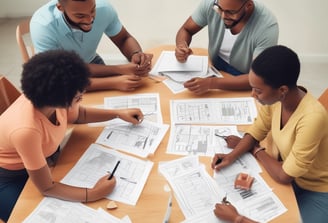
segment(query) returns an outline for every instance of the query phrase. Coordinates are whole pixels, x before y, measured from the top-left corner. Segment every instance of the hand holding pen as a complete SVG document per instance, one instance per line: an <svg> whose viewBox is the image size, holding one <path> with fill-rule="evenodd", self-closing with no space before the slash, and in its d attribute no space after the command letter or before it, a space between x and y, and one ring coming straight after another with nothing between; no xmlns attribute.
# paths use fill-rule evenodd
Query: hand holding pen
<svg viewBox="0 0 328 223"><path fill-rule="evenodd" d="M219 170L226 166L230 164L229 157L227 157L227 154L215 154L212 160L212 161L211 165L212 169Z"/></svg>
<svg viewBox="0 0 328 223"><path fill-rule="evenodd" d="M123 120L131 123L135 125L139 124L143 121L144 117L144 116L140 109L136 108L130 108L128 109L123 109L117 110L118 113L117 118L119 118Z"/></svg>
<svg viewBox="0 0 328 223"><path fill-rule="evenodd" d="M176 46L175 51L175 55L177 60L182 63L186 62L188 57L193 53L192 49L190 48L189 47L186 41L183 41L179 42Z"/></svg>
<svg viewBox="0 0 328 223"><path fill-rule="evenodd" d="M120 163L120 161L118 161L115 166L113 170L108 178L108 180L111 180L113 177Z"/></svg>

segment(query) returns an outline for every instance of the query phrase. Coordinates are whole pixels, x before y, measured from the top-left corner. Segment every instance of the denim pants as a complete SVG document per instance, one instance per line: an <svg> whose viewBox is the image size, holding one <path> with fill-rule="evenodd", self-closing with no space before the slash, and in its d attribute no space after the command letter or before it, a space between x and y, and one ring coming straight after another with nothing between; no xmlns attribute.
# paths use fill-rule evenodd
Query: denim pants
<svg viewBox="0 0 328 223"><path fill-rule="evenodd" d="M28 178L28 174L26 169L18 170L11 170L5 169L0 167L0 219L6 222L7 221L16 202L20 194L23 189ZM50 156L46 158L48 166L53 166L55 165L60 153L60 147L58 147L56 151Z"/></svg>
<svg viewBox="0 0 328 223"><path fill-rule="evenodd" d="M213 65L216 69L232 74L232 75L237 76L243 74L243 73L236 69L221 58L222 57L217 56L217 57L213 59Z"/></svg>
<svg viewBox="0 0 328 223"><path fill-rule="evenodd" d="M299 208L302 220L303 223L327 223L328 221L328 192L317 192L306 190L301 188L294 182L292 183L295 194Z"/></svg>
<svg viewBox="0 0 328 223"><path fill-rule="evenodd" d="M0 167L0 219L1 219L6 222L7 221L16 202L28 178L28 175L26 170L25 169L21 170L8 170Z"/></svg>

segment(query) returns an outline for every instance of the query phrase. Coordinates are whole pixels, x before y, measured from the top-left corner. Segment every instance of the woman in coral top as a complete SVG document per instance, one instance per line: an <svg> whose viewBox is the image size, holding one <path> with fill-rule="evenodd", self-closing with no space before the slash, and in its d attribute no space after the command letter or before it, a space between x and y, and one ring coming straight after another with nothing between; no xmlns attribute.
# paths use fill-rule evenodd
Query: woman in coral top
<svg viewBox="0 0 328 223"><path fill-rule="evenodd" d="M100 199L112 192L116 182L114 178L107 180L108 176L102 176L94 187L90 189L75 187L56 182L52 178L47 159L53 158L57 153L59 145L65 135L67 124L72 123L82 124L92 122L106 121L118 117L130 123L137 124L143 119L143 113L138 109L131 109L109 110L83 107L79 105L85 90L89 85L90 71L80 57L76 53L60 50L55 50L37 54L28 62L24 64L21 81L23 93L0 117L0 219L7 221L28 176L43 195L73 201L86 202Z"/></svg>

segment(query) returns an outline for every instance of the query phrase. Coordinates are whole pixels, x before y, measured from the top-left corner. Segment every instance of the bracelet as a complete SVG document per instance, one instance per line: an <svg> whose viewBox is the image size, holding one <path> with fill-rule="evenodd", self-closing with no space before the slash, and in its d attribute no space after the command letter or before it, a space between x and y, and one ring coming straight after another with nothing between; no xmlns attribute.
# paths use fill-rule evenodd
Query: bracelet
<svg viewBox="0 0 328 223"><path fill-rule="evenodd" d="M244 218L244 216L243 215L239 215L235 218L234 223L242 223L242 222Z"/></svg>
<svg viewBox="0 0 328 223"><path fill-rule="evenodd" d="M256 157L257 157L256 154L261 151L263 150L264 152L265 148L263 147L259 147L253 150L253 156Z"/></svg>
<svg viewBox="0 0 328 223"><path fill-rule="evenodd" d="M85 188L85 196L86 194L85 199L85 203L89 202L88 201L88 188Z"/></svg>

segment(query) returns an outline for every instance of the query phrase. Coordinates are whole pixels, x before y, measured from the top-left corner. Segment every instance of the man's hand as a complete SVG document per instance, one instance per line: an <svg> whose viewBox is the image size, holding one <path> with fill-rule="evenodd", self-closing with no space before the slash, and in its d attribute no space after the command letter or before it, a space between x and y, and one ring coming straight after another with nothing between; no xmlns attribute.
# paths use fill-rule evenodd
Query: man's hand
<svg viewBox="0 0 328 223"><path fill-rule="evenodd" d="M135 54L134 54L131 59L131 63L135 64L135 68L133 72L135 75L142 76L147 76L147 75L151 69L153 54L148 54L140 52Z"/></svg>
<svg viewBox="0 0 328 223"><path fill-rule="evenodd" d="M182 42L178 44L177 45L175 49L175 55L177 60L182 63L186 62L188 57L193 53L192 49L190 48L189 47L186 42Z"/></svg>
<svg viewBox="0 0 328 223"><path fill-rule="evenodd" d="M134 91L134 90L142 85L142 78L136 75L121 75L117 76L111 77L111 85L112 85L111 89L114 89L122 91Z"/></svg>
<svg viewBox="0 0 328 223"><path fill-rule="evenodd" d="M211 89L212 82L214 77L210 77L206 78L193 78L188 81L184 83L184 87L196 94L199 95L203 94L207 92Z"/></svg>

